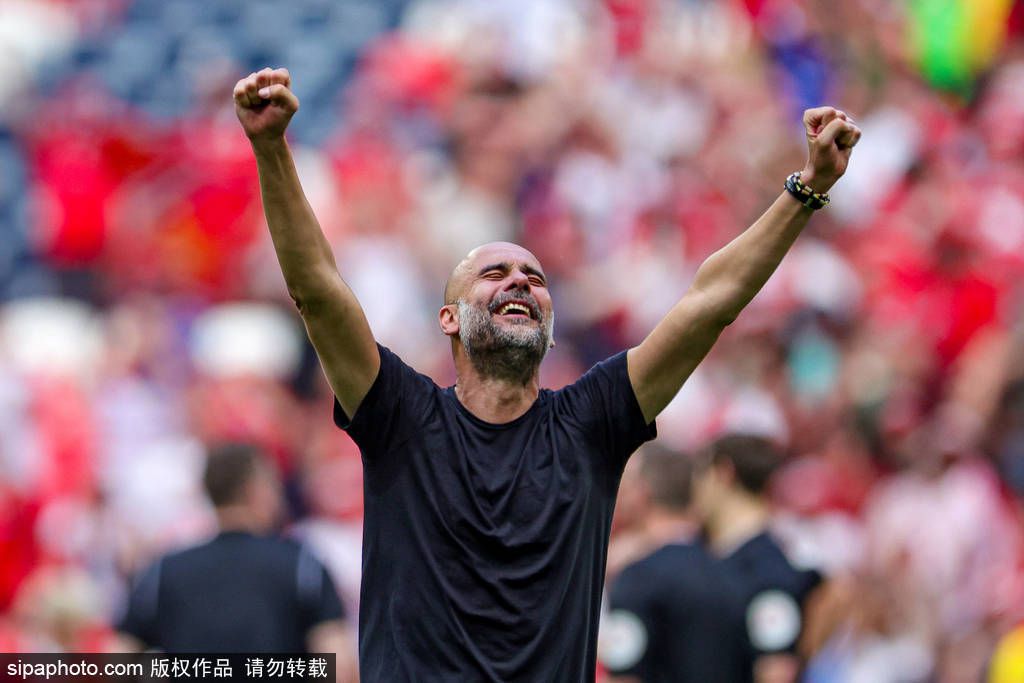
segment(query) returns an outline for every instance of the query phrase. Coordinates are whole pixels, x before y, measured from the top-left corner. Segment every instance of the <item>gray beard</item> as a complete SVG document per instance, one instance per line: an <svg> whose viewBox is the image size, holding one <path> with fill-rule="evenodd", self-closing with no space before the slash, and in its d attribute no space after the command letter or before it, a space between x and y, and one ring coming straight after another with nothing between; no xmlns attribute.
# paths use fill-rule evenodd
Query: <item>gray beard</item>
<svg viewBox="0 0 1024 683"><path fill-rule="evenodd" d="M460 339L473 366L481 376L525 386L535 374L550 345L553 326L553 317L541 317L539 328L529 324L506 326L497 324L486 307L472 305L462 300L458 300Z"/></svg>

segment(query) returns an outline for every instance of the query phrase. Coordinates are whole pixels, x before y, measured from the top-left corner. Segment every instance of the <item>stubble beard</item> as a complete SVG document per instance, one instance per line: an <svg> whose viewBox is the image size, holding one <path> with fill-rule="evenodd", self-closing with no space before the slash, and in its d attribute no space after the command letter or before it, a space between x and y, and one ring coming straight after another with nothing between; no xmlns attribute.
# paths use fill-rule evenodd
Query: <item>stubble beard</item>
<svg viewBox="0 0 1024 683"><path fill-rule="evenodd" d="M540 314L540 324L536 326L526 321L504 325L497 323L486 306L473 305L463 300L458 300L460 340L473 366L481 376L525 386L534 376L550 345L553 327L553 314Z"/></svg>

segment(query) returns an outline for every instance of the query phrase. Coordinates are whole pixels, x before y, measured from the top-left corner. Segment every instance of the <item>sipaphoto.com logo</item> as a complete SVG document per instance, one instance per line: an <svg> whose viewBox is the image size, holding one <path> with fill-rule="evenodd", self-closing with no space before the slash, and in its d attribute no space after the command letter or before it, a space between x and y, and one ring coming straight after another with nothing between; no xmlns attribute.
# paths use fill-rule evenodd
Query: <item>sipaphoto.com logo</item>
<svg viewBox="0 0 1024 683"><path fill-rule="evenodd" d="M67 661L62 658L55 661L41 662L24 661L20 659L14 662L8 662L6 667L8 676L12 678L18 678L22 680L37 679L49 680L53 679L108 676L114 677L133 676L143 676L144 668L141 663L111 662L100 664L83 660Z"/></svg>

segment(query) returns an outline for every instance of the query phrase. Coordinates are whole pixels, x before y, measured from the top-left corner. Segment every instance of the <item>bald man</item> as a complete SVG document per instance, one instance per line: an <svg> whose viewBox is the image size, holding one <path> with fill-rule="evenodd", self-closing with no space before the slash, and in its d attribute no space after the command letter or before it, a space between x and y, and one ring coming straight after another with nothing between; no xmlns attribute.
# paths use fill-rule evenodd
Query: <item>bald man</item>
<svg viewBox="0 0 1024 683"><path fill-rule="evenodd" d="M553 310L542 266L530 252L512 243L492 243L472 251L452 272L439 313L440 329L450 338L458 380L453 387L440 388L375 341L358 301L339 275L333 254L304 195L283 133L298 107L287 71L266 69L240 80L234 90L236 112L257 158L266 217L284 276L336 398L335 420L358 444L363 454L365 498L363 579L359 621L361 678L365 683L503 681L578 683L595 680L597 627L611 518L621 473L631 452L655 435L654 421L725 328L759 290L845 168L861 132L844 113L828 107L808 111L805 116L810 155L804 170L789 177L786 190L754 225L703 263L690 289L641 344L599 363L573 384L555 392L539 387L539 366L551 342Z"/></svg>

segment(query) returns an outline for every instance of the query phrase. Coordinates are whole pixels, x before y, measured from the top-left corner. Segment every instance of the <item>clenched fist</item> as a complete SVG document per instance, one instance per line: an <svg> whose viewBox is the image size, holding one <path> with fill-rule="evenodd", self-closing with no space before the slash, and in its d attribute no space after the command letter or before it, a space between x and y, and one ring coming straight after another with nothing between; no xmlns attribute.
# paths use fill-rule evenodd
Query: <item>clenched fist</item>
<svg viewBox="0 0 1024 683"><path fill-rule="evenodd" d="M235 85L233 93L236 113L248 138L253 142L282 138L292 117L299 108L299 100L290 89L291 79L287 69L274 69L267 68L242 79Z"/></svg>
<svg viewBox="0 0 1024 683"><path fill-rule="evenodd" d="M801 173L801 180L816 192L826 193L845 172L853 149L861 137L861 131L846 113L831 107L820 107L805 111L803 118L809 151L807 164Z"/></svg>

